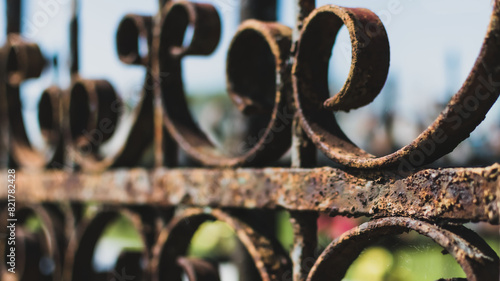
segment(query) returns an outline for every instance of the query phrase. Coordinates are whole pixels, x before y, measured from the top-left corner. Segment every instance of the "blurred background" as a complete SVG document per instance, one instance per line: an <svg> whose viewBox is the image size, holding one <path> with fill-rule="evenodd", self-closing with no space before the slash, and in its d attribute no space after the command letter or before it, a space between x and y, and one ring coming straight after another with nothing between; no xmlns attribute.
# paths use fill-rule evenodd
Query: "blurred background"
<svg viewBox="0 0 500 281"><path fill-rule="evenodd" d="M388 79L382 92L371 105L346 113L336 113L344 132L359 146L376 155L385 155L409 143L435 119L454 93L460 88L472 67L481 47L492 9L491 0L371 0L317 0L317 6L328 4L369 8L380 16L388 33L391 49L391 65ZM139 100L146 70L142 67L124 65L117 59L115 38L117 26L124 15L130 13L150 15L158 12L158 0L85 0L80 4L80 73L83 77L109 80L124 99L129 114ZM192 112L211 139L226 149L244 133L243 116L233 107L226 93L225 62L228 46L239 24L239 0L206 0L197 2L210 2L219 10L222 20L222 38L215 52L207 57L188 57L183 60L183 74ZM43 90L54 83L65 89L70 86L69 67L69 23L72 11L72 0L59 1L58 9L47 13L42 4L45 0L24 0L22 26L24 36L39 44L45 57L58 62L48 66L40 78L22 84L24 115L30 138L41 146L37 117L37 104ZM412 232L380 243L364 252L348 272L345 280L434 280L444 277L465 277L460 268L449 255L443 255L440 248L427 239ZM434 166L484 166L500 161L500 103L497 102L481 125L452 153L439 160ZM208 257L221 263L223 280L234 280L238 273L231 257L238 247L234 234L224 223L205 223L194 237L190 251L193 256ZM110 270L123 249L140 251L142 247L138 234L124 217L110 225L100 241L94 260L95 269L105 272ZM350 42L347 30L343 28L333 49L329 72L330 89L333 94L341 88L347 76L351 58ZM352 219L341 217L330 218L323 216L318 220L319 232L319 251L342 233L366 220L365 218ZM285 248L290 249L293 234L286 212L280 212L275 215L276 227L275 232ZM293 28L296 15L293 0L278 0L278 21ZM499 252L499 228L480 224L469 224L477 231ZM320 165L334 165L330 161L320 155ZM275 165L289 165L288 155ZM0 1L0 13L5 14L5 1ZM33 231L38 228L36 220L31 222ZM5 30L5 21L0 21L0 30ZM0 40L5 41L5 33L1 32ZM49 20L39 17L44 12Z"/></svg>

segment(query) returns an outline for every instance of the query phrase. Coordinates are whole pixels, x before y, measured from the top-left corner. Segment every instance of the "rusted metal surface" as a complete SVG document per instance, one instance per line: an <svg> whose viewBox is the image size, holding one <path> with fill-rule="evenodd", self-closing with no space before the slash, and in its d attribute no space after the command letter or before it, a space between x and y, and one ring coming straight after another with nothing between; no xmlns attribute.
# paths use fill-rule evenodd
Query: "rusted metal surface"
<svg viewBox="0 0 500 281"><path fill-rule="evenodd" d="M0 90L1 99L6 102L8 114L2 116L2 124L9 123L11 139L9 146L13 165L34 169L72 167L91 172L101 172L112 167L129 167L137 165L148 147L154 145L156 166L177 164L176 145L180 147L191 157L206 166L229 167L245 166L256 167L274 163L287 151L294 135L294 166L306 167L314 165L314 149L319 149L339 164L353 168L367 168L396 167L402 172L409 172L446 154L459 144L480 123L500 92L498 67L499 5L495 2L489 28L480 54L469 78L437 120L412 143L389 155L377 158L360 149L343 135L330 110L348 110L362 106L372 101L380 91L386 79L389 61L389 46L385 30L379 18L371 11L361 8L348 8L330 5L314 9L314 1L298 1L299 17L293 39L291 29L278 23L260 20L276 18L249 9L248 18L256 18L241 24L228 50L227 71L229 96L254 126L248 126L246 134L252 141L243 140L238 153L222 151L213 144L192 118L184 93L181 66L182 59L190 55L209 55L218 47L221 25L218 12L213 5L183 1L165 1L155 22L151 16L126 15L118 27L117 36L118 57L125 63L142 65L148 69L139 104L134 110L127 136L115 151L109 154L101 150L101 144L111 140L120 120L119 97L106 82L86 80L78 75L78 1L74 2L74 14L71 24L72 61L71 72L73 80L69 96L61 92L54 95L51 115L48 108L40 118L43 127L52 118L51 137L46 139L48 151L41 152L34 149L27 136L20 111L21 105L19 87L25 80L39 76L45 62L37 44L23 41L17 31L20 9L15 1L8 1L9 11L18 13L9 16L8 40L2 52L4 82ZM329 98L327 76L328 61L338 30L345 24L351 36L353 53L350 75L340 92ZM275 14L275 2L247 1L241 7L265 5ZM310 154L310 165L300 166L305 154ZM140 41L147 41L147 50L139 50ZM62 106L64 114L56 114ZM66 147L61 147L62 138L66 143ZM45 109L48 102L40 104ZM301 147L309 148L299 153ZM105 84L106 90L98 90ZM293 135L291 127L294 121Z"/></svg>
<svg viewBox="0 0 500 281"><path fill-rule="evenodd" d="M370 221L345 233L329 245L317 259L313 252L315 233L309 232L315 228L311 223L315 222L315 213L291 212L297 227L295 233L302 242L297 243L290 260L274 237L264 236L252 226L242 222L236 214L212 208L178 210L178 214L162 223L158 211L133 208L115 207L98 208L76 225L72 232L66 234L64 225L71 221L72 213L61 212L65 209L57 205L35 205L28 207L20 207L17 228L17 272L15 276L5 272L4 263L0 264L2 280L59 280L63 274L63 280L110 280L110 278L125 278L129 280L180 280L183 273L187 274L188 280L219 280L218 268L212 263L204 260L184 256L190 243L191 237L203 222L216 220L224 222L233 229L251 257L261 280L304 280L308 273L307 280L341 280L349 267L362 250L387 236L396 235L412 230L430 238L445 249L444 253L452 255L463 269L469 280L491 281L499 279L499 258L483 239L471 230L456 224L444 224L402 217L387 217ZM144 246L142 252L124 250L121 254L113 271L99 273L94 271L91 264L96 244L102 233L109 223L116 219L120 215L124 216L139 230ZM40 217L42 232L34 232L22 224L32 215ZM5 241L0 244L0 255L5 256L8 252ZM298 271L292 269L292 260L296 267L300 262L302 269ZM34 265L42 262L46 265L35 270ZM156 221L153 225L146 221ZM445 280L465 280L457 278Z"/></svg>
<svg viewBox="0 0 500 281"><path fill-rule="evenodd" d="M296 114L294 117L292 125L292 134L291 157L291 166L294 168L312 168L317 166L317 150L313 143L309 138L300 125L300 117Z"/></svg>
<svg viewBox="0 0 500 281"><path fill-rule="evenodd" d="M324 101L323 107L329 110L342 110L347 111L363 106L372 102L381 90L386 80L389 68L389 43L385 29L380 19L370 10L359 8L344 8L332 5L319 8L309 15L305 22L299 43L297 62L294 72L299 84L303 81L310 81L312 87L308 88L310 101L315 102L323 97L328 97L328 87L324 83L327 79L328 60L325 60L325 54L331 53L337 35L343 25L347 27L352 43L352 58L349 76L342 88L338 93Z"/></svg>
<svg viewBox="0 0 500 281"><path fill-rule="evenodd" d="M368 222L344 234L325 249L311 270L307 280L311 281L328 279L338 281L342 280L350 265L365 248L379 240L385 236L399 234L413 230L432 239L456 259L464 271L469 281L494 281L499 280L500 268L500 261L495 252L474 232L462 226L450 225L441 226L424 221L398 217L389 217Z"/></svg>
<svg viewBox="0 0 500 281"><path fill-rule="evenodd" d="M349 140L340 128L329 109L350 110L371 101L381 88L385 80L388 51L384 37L385 33L377 17L367 10L345 9L331 4L317 9L306 18L299 40L293 70L295 103L304 129L316 145L321 150L330 158L343 165L354 168L377 168L395 166L402 170L411 171L425 164L430 163L450 152L479 125L492 105L496 102L500 92L500 56L497 51L500 47L500 27L499 23L500 13L500 1L495 1L490 23L480 54L466 82L435 121L410 144L391 154L381 157L376 157L364 151ZM336 33L341 24L340 19L349 29L353 46L353 54L350 74L340 94L329 99L327 76L328 59L330 56ZM376 65L369 61L363 62L361 58L371 52L382 52L382 59Z"/></svg>
<svg viewBox="0 0 500 281"><path fill-rule="evenodd" d="M246 136L257 141L243 141L239 153L226 153L213 144L191 116L185 95L181 67L184 58L193 55L211 55L218 47L221 34L220 12L213 5L197 2L160 0L158 16L126 14L117 29L117 58L126 64L143 66L146 70L145 83L124 134L119 135L116 130L123 120L123 102L109 81L87 79L79 75L79 1L73 0L73 15L70 23L71 85L67 90L55 85L43 91L38 107L38 119L45 150L39 151L31 142L23 120L21 90L22 83L39 77L48 63L37 44L25 40L20 33L21 1L7 0L7 39L0 55L0 162L16 168L17 238L19 275L8 274L4 263L0 263L1 280L181 280L183 273L190 280L219 280L218 265L206 260L187 256L187 249L196 230L205 221L223 221L233 229L254 273L245 279L278 280L341 280L347 269L363 249L382 236L413 230L431 238L449 252L463 268L469 280L498 280L499 258L479 236L458 224L473 221L500 225L500 164L479 168L416 169L449 153L480 123L500 93L500 1L495 1L490 25L477 61L465 83L434 123L410 144L389 155L376 157L365 152L350 141L340 129L331 111L354 109L370 103L383 88L389 67L389 45L384 27L378 17L370 10L329 5L317 8L314 0L295 0L299 17L293 29L277 23L277 1L246 0L240 1L241 23L227 51L227 95L247 120ZM96 272L92 265L96 244L109 224L123 215L140 234L143 250L122 252L111 272ZM347 26L352 41L353 57L349 76L340 92L330 98L327 79L329 58L338 32L343 25ZM318 213L349 216L368 216L374 220L345 233L316 259ZM289 212L294 230L294 247L288 254L275 239L273 213L283 209ZM3 202L9 195L7 189L0 189L0 228L5 230L9 205ZM204 168L177 168L179 160L177 146ZM316 157L318 148L342 168L318 167ZM262 168L275 163L291 147L291 159L285 168ZM31 215L39 218L41 231L34 231L24 224ZM106 152L103 146L123 135L114 152ZM144 157L154 158L154 170L138 165ZM0 235L0 255L7 256L7 237Z"/></svg>
<svg viewBox="0 0 500 281"><path fill-rule="evenodd" d="M84 201L91 200L103 203L120 204L148 204L160 206L188 205L222 207L257 208L275 208L279 206L294 210L310 210L356 216L407 216L438 220L473 221L487 221L495 224L499 223L500 191L500 166L496 164L487 168L462 168L421 171L408 177L398 178L397 174L349 172L331 168L305 169L284 169L278 168L256 169L183 169L167 170L161 169L151 172L140 169L111 171L101 174L70 174L60 171L37 173L18 173L18 184L24 188L17 190L19 200L27 202L60 201ZM0 194L5 199L7 191L3 190Z"/></svg>

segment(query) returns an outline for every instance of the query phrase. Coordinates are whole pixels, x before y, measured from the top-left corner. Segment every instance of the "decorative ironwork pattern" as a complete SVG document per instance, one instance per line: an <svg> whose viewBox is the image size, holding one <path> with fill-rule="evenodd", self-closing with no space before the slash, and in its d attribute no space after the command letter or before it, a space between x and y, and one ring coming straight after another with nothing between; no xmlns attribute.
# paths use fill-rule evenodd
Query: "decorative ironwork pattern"
<svg viewBox="0 0 500 281"><path fill-rule="evenodd" d="M478 58L466 81L435 121L408 145L389 155L377 158L355 145L341 130L331 111L348 111L371 103L385 84L389 67L389 44L383 23L370 9L333 6L316 7L314 0L295 0L299 13L295 28L276 23L276 1L256 0L241 1L243 20L227 51L227 85L229 97L251 124L246 135L258 137L252 145L242 147L239 153L226 153L213 144L191 116L183 86L182 62L187 56L212 54L220 42L221 20L217 10L210 4L180 0L160 0L159 15L125 15L116 32L117 52L122 63L142 66L146 71L143 89L122 146L108 154L101 146L118 135L116 129L125 105L109 81L87 79L79 74L77 0L71 24L71 88L63 89L54 86L44 90L38 105L38 120L46 150L36 149L27 134L22 112L21 84L29 79L37 79L48 62L36 43L26 41L20 34L21 0L7 0L7 38L0 52L0 156L5 168L17 168L16 191L16 275L7 271L8 259L0 263L0 280L181 280L184 273L190 281L220 280L217 264L185 256L194 231L205 221L222 221L232 228L255 267L255 275L241 280L342 280L348 268L364 249L383 236L400 234L412 230L430 238L452 255L470 280L495 281L500 279L500 258L480 236L461 225L467 222L500 223L500 165L481 168L418 169L449 153L479 125L500 93L500 49L500 0L495 0L488 30ZM142 252L122 252L112 273L94 272L92 261L97 242L108 225L119 216L127 217L140 233L144 248ZM329 59L339 30L345 24L352 42L352 62L348 78L340 91L330 98L327 79ZM329 245L319 257L314 253L317 242L317 219L319 213L349 216L367 216L373 219L345 233ZM289 254L260 224L277 208L289 212L294 230L294 247ZM0 229L7 229L10 204L8 190L3 188L0 192ZM316 167L316 150L320 150L342 168ZM291 168L270 167L290 149L292 153ZM25 221L34 216L40 220L42 232L34 234L27 229ZM178 147L195 162L192 167L178 167ZM154 168L140 167L141 158L151 148L154 152ZM0 236L0 253L3 260L9 253L9 236ZM140 51L139 42L147 42L147 52ZM97 137L89 138L86 132L96 132ZM90 201L96 208L85 207Z"/></svg>

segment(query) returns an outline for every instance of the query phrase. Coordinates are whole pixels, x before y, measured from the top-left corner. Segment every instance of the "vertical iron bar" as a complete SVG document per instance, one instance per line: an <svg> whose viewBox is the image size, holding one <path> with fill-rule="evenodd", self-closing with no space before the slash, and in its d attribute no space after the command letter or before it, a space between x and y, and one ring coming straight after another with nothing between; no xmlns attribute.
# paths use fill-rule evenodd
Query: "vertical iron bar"
<svg viewBox="0 0 500 281"><path fill-rule="evenodd" d="M303 22L303 20L314 10L316 3L315 4L316 1L314 0L299 0L298 3L299 11L298 15L298 19L297 23L299 24L299 27L300 29Z"/></svg>
<svg viewBox="0 0 500 281"><path fill-rule="evenodd" d="M178 165L178 148L177 144L166 129L163 120L163 107L161 99L161 87L159 81L155 81L155 79L164 79L167 77L162 77L161 73L156 73L156 77L152 77L153 81L152 85L155 87L154 92L153 106L154 108L154 159L155 167L174 167ZM150 72L154 69L153 59L154 57L152 54L158 46L151 46L149 52L150 58L148 67ZM159 0L159 12L161 17L163 7L172 0Z"/></svg>
<svg viewBox="0 0 500 281"><path fill-rule="evenodd" d="M317 245L317 225L318 213L314 212L290 211L291 221L294 231L294 245L291 252L292 254L291 258L293 263L293 281L305 281L309 272L316 260L315 252Z"/></svg>
<svg viewBox="0 0 500 281"><path fill-rule="evenodd" d="M20 33L21 25L20 21L21 19L21 10L22 0L7 0L6 5L7 29L7 33Z"/></svg>
<svg viewBox="0 0 500 281"><path fill-rule="evenodd" d="M21 19L21 14L22 0L6 0L6 10L7 26L6 28L7 34L16 33L21 33L21 25L20 21ZM9 150L7 164L9 168L18 168L18 166L12 155ZM9 137L7 134L7 138ZM9 106L10 108L10 103Z"/></svg>
<svg viewBox="0 0 500 281"><path fill-rule="evenodd" d="M72 14L73 12L72 18L70 24L70 43L71 61L70 72L72 77L77 74L78 74L79 70L79 8L79 4L80 4L78 0L73 0L73 5L72 10L73 8Z"/></svg>
<svg viewBox="0 0 500 281"><path fill-rule="evenodd" d="M291 151L292 155L292 167L296 168L300 167L304 168L315 167L317 160L316 158L317 150L315 146L303 130L300 124L300 121L297 115L294 118L292 128L292 147ZM293 63L297 41L299 38L304 19L315 9L315 0L295 0L297 9L297 23L294 28L293 37L292 52L291 50L292 56L289 65L290 69Z"/></svg>
<svg viewBox="0 0 500 281"><path fill-rule="evenodd" d="M292 226L294 231L294 244L291 253L291 259L293 263L293 281L306 281L309 272L316 260L315 252L317 245L317 226L318 212L305 212L291 211L290 213ZM317 161L316 157L317 149L310 139L302 129L298 115L295 115L292 126L292 167L314 167ZM315 8L316 0L296 0L296 6L298 9L296 25L293 33L292 56L289 64L292 65L294 61L296 46L304 20Z"/></svg>
<svg viewBox="0 0 500 281"><path fill-rule="evenodd" d="M291 150L292 160L292 168L311 168L316 166L317 160L317 150L315 146L303 130L300 124L300 120L296 114L293 121L292 130L292 146Z"/></svg>
<svg viewBox="0 0 500 281"><path fill-rule="evenodd" d="M276 0L241 0L240 3L240 21L242 22L248 19L255 19L265 21L276 21L277 17L277 4Z"/></svg>

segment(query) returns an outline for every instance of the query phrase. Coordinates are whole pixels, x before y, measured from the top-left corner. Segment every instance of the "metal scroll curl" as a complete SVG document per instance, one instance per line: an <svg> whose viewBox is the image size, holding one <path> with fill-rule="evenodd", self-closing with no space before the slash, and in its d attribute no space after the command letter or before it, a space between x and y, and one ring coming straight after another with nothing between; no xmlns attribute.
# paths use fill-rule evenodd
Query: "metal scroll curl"
<svg viewBox="0 0 500 281"><path fill-rule="evenodd" d="M38 120L41 131L44 150L40 151L31 142L26 132L22 109L20 86L26 80L39 77L41 74L46 62L37 44L25 41L19 34L8 34L7 42L0 51L1 61L2 61L0 74L4 83L0 88L0 99L4 104L2 118L2 131L9 131L9 137L2 140L9 148L9 152L16 165L29 169L56 168L62 163L63 144L60 121L60 103L63 91L54 86L47 89L42 93L38 106L39 116Z"/></svg>
<svg viewBox="0 0 500 281"><path fill-rule="evenodd" d="M472 231L462 226L454 225L445 225L441 226L431 223L403 217L390 217L370 221L345 233L329 245L320 256L312 268L307 279L308 281L329 280L342 280L349 267L364 249L385 236L399 234L413 230L432 239L454 257L464 271L469 281L495 281L499 279L499 259L497 255L482 238Z"/></svg>
<svg viewBox="0 0 500 281"><path fill-rule="evenodd" d="M256 232L248 225L220 210L214 209L187 209L175 217L160 234L157 242L154 248L154 254L152 263L154 275L152 279L156 281L165 280L182 280L182 273L184 272L191 278L190 281L203 280L217 280L218 276L218 269L204 261L185 257L191 240L195 232L203 222L216 220L224 222L233 229L236 235L251 256L258 272L263 281L278 280L282 279L287 273L291 272L291 262L288 256L281 247L279 243L271 238L266 237ZM204 279L200 278L202 275Z"/></svg>
<svg viewBox="0 0 500 281"><path fill-rule="evenodd" d="M65 221L64 217L58 213L56 209L49 206L38 205L24 206L18 205L16 212L16 217L17 221L13 224L16 236L9 236L15 244L9 243L9 237L0 240L0 252L4 258L0 264L0 278L3 280L61 280L62 274L62 262L64 259L64 250L66 246L65 231L64 227ZM2 222L0 226L6 230L9 223L7 220L9 213L5 207L0 215ZM31 217L40 222L40 229L36 230L32 230L27 226L27 222ZM15 275L7 271L6 264L10 268L15 268ZM15 248L15 252L10 252L11 245ZM14 262L9 264L12 254Z"/></svg>
<svg viewBox="0 0 500 281"><path fill-rule="evenodd" d="M291 136L290 130L291 120L283 120L282 115L287 112L287 97L290 91L289 74L286 67L291 45L291 29L276 23L261 22L253 20L244 22L235 35L228 51L227 66L228 93L238 109L250 118L255 118L258 124L268 124L263 128L248 129L247 135L259 139L254 146L246 144L235 154L224 153L214 145L198 126L189 112L184 90L181 71L181 59L188 55L207 55L213 52L219 42L220 32L220 17L212 5L179 1L168 3L164 8L159 33L158 53L159 57L158 73L168 73L169 77L161 80L161 90L164 113L164 120L166 127L178 144L192 157L204 165L224 167L261 165L278 159L289 149ZM187 29L192 29L192 37L187 38Z"/></svg>
<svg viewBox="0 0 500 281"><path fill-rule="evenodd" d="M469 281L491 281L499 279L499 260L496 254L481 237L465 227L456 225L440 226L430 223L409 218L391 217L371 221L361 225L349 231L330 244L323 252L312 268L307 279L308 281L325 280L342 280L349 267L365 248L387 235L396 235L413 230L432 239L454 257L464 271Z"/></svg>
<svg viewBox="0 0 500 281"><path fill-rule="evenodd" d="M66 251L66 259L64 265L64 280L110 280L119 276L131 276L137 280L149 280L149 273L148 268L151 255L150 251L157 234L157 224L159 217L144 213L139 210L131 210L124 208L101 207L94 216L80 223L69 241ZM95 271L92 262L97 243L107 226L120 217L122 216L129 220L138 231L144 247L142 252L137 250L122 251L116 263L114 272L99 273ZM147 219L143 218L147 215Z"/></svg>
<svg viewBox="0 0 500 281"><path fill-rule="evenodd" d="M489 27L479 56L465 83L434 122L410 144L389 155L377 157L366 152L350 141L340 128L330 110L349 110L371 102L379 92L385 82L387 72L389 51L385 31L379 19L370 10L362 9L344 8L332 5L323 6L313 11L304 21L299 40L292 72L295 103L303 129L315 144L326 156L347 167L367 169L387 167L396 167L402 172L407 172L436 160L450 152L472 132L481 122L500 94L500 56L498 52L500 45L500 1L496 0L494 6ZM340 93L329 99L327 75L328 60L338 31L342 24L347 25L351 38L353 54L350 74Z"/></svg>
<svg viewBox="0 0 500 281"><path fill-rule="evenodd" d="M14 162L9 165L30 169L63 168L74 163L66 163L70 157L83 171L99 172L111 167L127 167L136 165L147 147L152 144L154 131L153 120L154 115L153 98L154 80L151 72L149 56L152 39L152 18L148 16L131 15L124 16L117 33L117 51L121 60L128 64L137 64L145 66L147 70L144 86L140 94L140 100L129 119L130 124L118 135L117 130L124 104L109 82L102 80L89 80L81 78L76 72L72 76L73 82L70 91L63 91L56 87L50 87L42 93L38 107L38 118L44 150L37 149L28 136L22 113L22 102L20 92L20 85L28 79L40 77L46 62L37 44L26 42L18 33L9 33L6 44L0 51L1 60L0 73L3 82L0 88L2 140L2 147L9 147L9 154ZM121 139L125 134L125 141L120 141L120 147L112 153L105 154L99 149L105 142L116 136ZM139 48L141 40L147 42L148 50L144 51ZM2 133L9 131L8 137Z"/></svg>
<svg viewBox="0 0 500 281"><path fill-rule="evenodd" d="M117 35L117 51L120 59L127 64L144 65L147 69L144 86L141 92L139 104L135 107L130 120L131 125L128 125L125 140L116 151L108 155L100 151L101 146L109 140L115 137L122 137L123 134L117 135L118 122L122 121L123 103L111 84L104 80L93 80L83 79L75 75L76 78L64 103L65 115L69 117L65 121L65 137L70 145L70 154L83 171L101 172L111 167L128 167L136 165L147 147L152 144L154 131L154 117L153 96L154 80L150 70L150 50L152 39L152 18L148 16L142 16L130 14L124 17L118 28ZM140 40L147 42L148 49L145 55L140 49Z"/></svg>

